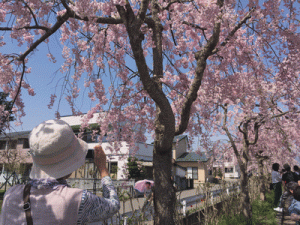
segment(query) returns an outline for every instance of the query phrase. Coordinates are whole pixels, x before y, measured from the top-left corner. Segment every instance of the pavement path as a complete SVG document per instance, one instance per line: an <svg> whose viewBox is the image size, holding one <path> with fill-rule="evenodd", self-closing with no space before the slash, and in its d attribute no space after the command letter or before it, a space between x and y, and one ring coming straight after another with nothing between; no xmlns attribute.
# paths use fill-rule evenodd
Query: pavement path
<svg viewBox="0 0 300 225"><path fill-rule="evenodd" d="M282 213L278 212L276 216L276 218L278 225L296 225L296 222L294 221L290 220L290 216L286 215L282 218Z"/></svg>

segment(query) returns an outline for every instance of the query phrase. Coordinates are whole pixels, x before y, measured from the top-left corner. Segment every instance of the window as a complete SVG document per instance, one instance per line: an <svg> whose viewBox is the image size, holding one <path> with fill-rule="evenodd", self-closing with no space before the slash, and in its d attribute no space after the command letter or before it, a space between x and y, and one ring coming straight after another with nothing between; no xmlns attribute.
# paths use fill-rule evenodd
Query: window
<svg viewBox="0 0 300 225"><path fill-rule="evenodd" d="M233 167L228 167L230 168L225 168L225 173L233 173Z"/></svg>
<svg viewBox="0 0 300 225"><path fill-rule="evenodd" d="M85 133L82 138L85 142L90 143L95 143L95 138L94 136L93 138L91 133Z"/></svg>
<svg viewBox="0 0 300 225"><path fill-rule="evenodd" d="M95 142L92 137L92 134L86 134L87 138L86 137L87 140L86 141L87 143L91 143Z"/></svg>
<svg viewBox="0 0 300 225"><path fill-rule="evenodd" d="M212 170L208 170L208 175L212 175Z"/></svg>
<svg viewBox="0 0 300 225"><path fill-rule="evenodd" d="M118 166L118 162L109 162L108 167L109 165L109 172L110 176L112 179L116 179L117 178Z"/></svg>
<svg viewBox="0 0 300 225"><path fill-rule="evenodd" d="M187 167L187 178L189 179L193 179L197 180L198 178L198 167Z"/></svg>
<svg viewBox="0 0 300 225"><path fill-rule="evenodd" d="M116 174L118 170L118 162L111 162L110 165L110 173Z"/></svg>
<svg viewBox="0 0 300 225"><path fill-rule="evenodd" d="M94 150L90 149L89 149L86 155L86 159L94 159Z"/></svg>
<svg viewBox="0 0 300 225"><path fill-rule="evenodd" d="M29 148L29 142L28 138L24 138L23 143L23 148Z"/></svg>
<svg viewBox="0 0 300 225"><path fill-rule="evenodd" d="M6 141L0 141L0 148L1 150L5 150L6 146Z"/></svg>
<svg viewBox="0 0 300 225"><path fill-rule="evenodd" d="M29 142L28 138L21 138L19 139L18 139L17 143L20 144L24 145L23 146L23 149L28 148L29 148Z"/></svg>
<svg viewBox="0 0 300 225"><path fill-rule="evenodd" d="M16 149L17 144L17 140L11 140L10 139L8 148L11 149Z"/></svg>

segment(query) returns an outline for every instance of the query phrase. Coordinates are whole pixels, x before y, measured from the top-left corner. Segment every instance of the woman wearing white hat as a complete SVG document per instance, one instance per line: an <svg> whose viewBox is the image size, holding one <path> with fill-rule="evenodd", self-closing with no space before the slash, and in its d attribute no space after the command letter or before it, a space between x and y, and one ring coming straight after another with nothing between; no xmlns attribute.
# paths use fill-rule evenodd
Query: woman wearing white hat
<svg viewBox="0 0 300 225"><path fill-rule="evenodd" d="M40 224L45 225L64 224L62 225L85 224L89 222L101 221L109 218L119 210L120 206L118 196L106 169L106 156L100 145L95 147L94 160L102 178L103 192L103 197L99 197L85 190L67 187L66 179L76 170L85 163L85 158L88 148L86 143L75 136L70 126L65 122L61 120L50 120L42 123L33 129L29 136L30 150L33 160L33 164L30 176L31 179L27 185L17 185L12 187L5 193L0 220L0 225Z"/></svg>

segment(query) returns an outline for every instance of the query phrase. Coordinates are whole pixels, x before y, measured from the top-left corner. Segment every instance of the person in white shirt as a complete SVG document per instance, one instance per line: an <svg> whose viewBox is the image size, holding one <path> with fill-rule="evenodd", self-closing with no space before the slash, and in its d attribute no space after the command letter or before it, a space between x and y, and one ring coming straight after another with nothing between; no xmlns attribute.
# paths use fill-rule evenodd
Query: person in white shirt
<svg viewBox="0 0 300 225"><path fill-rule="evenodd" d="M278 207L277 207L280 200L280 198L282 194L282 176L279 172L279 165L278 163L274 163L272 166L272 174L271 172L272 178L272 183L275 196L274 201L274 205L278 208L274 208L274 210L279 211L283 210L282 209Z"/></svg>

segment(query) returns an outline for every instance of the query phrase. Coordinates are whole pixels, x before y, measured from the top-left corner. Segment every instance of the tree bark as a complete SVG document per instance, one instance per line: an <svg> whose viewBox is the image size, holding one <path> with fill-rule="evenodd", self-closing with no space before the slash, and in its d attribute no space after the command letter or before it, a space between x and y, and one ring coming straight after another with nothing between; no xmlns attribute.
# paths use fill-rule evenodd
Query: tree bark
<svg viewBox="0 0 300 225"><path fill-rule="evenodd" d="M175 219L174 215L175 209L175 201L176 203L175 193L171 182L172 154L172 145L167 151L163 150L156 144L154 145L153 164L155 185L154 186L154 209L155 213L154 218L154 224L168 225L175 224Z"/></svg>
<svg viewBox="0 0 300 225"><path fill-rule="evenodd" d="M153 40L154 44L153 51L153 68L154 74L151 78L149 72L143 52L142 43L144 36L140 29L141 24L144 22L142 17L136 17L131 9L129 4L126 4L127 7L117 6L118 11L122 18L126 27L129 36L130 42L135 60L139 73L140 79L143 84L145 90L154 101L156 105L155 132L154 148L153 153L154 191L154 209L155 213L154 218L154 224L169 225L175 224L174 217L176 199L171 180L172 162L172 145L175 133L175 118L170 104L166 96L162 90L162 85L160 80L163 76L162 38L162 30L163 28L157 16L156 7L154 7L152 12L153 18L147 20L148 25L153 29ZM151 4L156 4L153 0ZM149 5L146 1L145 5Z"/></svg>
<svg viewBox="0 0 300 225"><path fill-rule="evenodd" d="M224 112L223 125L223 129L226 133L226 134L229 139L235 155L237 159L238 164L240 168L241 176L240 180L241 194L240 192L241 199L240 199L242 215L243 215L245 219L247 224L252 224L252 208L250 202L249 192L248 185L249 177L248 179L247 168L249 159L248 155L249 151L249 145L250 143L248 139L248 124L247 122L243 124L243 131L240 126L238 128L243 135L243 148L241 153L239 153L238 149L232 136L227 127L227 119L228 107L227 103L224 107L223 105Z"/></svg>
<svg viewBox="0 0 300 225"><path fill-rule="evenodd" d="M240 181L241 189L241 197L240 202L241 200L241 205L242 213L244 217L247 222L247 224L252 224L252 207L251 207L248 187L248 183L247 166L248 160L243 157L242 157L244 162L242 163L244 164L240 165L241 177Z"/></svg>
<svg viewBox="0 0 300 225"><path fill-rule="evenodd" d="M259 179L258 183L259 187L259 191L260 199L261 201L265 201L266 199L266 194L265 196L266 191L266 187L265 178L263 171L263 163L264 159L263 158L259 158L258 161L258 167Z"/></svg>

